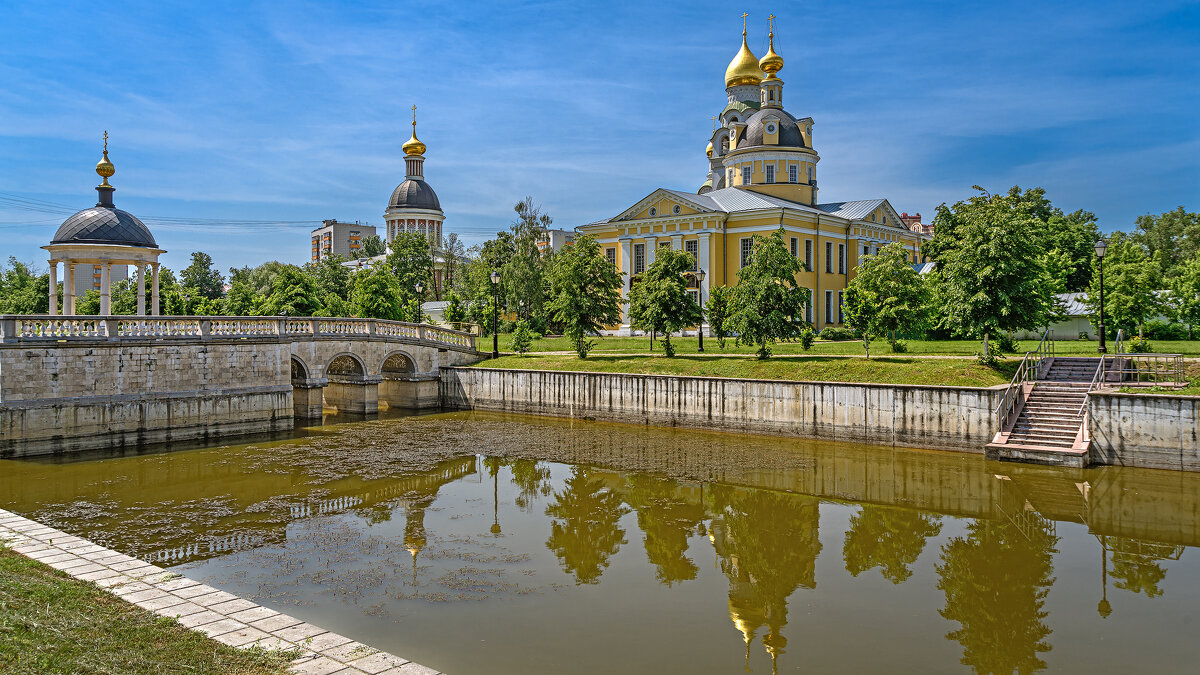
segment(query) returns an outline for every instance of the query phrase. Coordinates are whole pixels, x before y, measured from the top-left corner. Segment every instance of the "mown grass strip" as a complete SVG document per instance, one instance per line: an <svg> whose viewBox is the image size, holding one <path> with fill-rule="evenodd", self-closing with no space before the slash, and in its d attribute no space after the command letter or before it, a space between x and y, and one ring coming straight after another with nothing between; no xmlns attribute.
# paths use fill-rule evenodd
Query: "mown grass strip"
<svg viewBox="0 0 1200 675"><path fill-rule="evenodd" d="M0 546L0 672L24 675L130 674L271 675L286 673L291 654L257 649L241 650L218 643L167 618L142 609L109 594L91 584L76 579Z"/></svg>

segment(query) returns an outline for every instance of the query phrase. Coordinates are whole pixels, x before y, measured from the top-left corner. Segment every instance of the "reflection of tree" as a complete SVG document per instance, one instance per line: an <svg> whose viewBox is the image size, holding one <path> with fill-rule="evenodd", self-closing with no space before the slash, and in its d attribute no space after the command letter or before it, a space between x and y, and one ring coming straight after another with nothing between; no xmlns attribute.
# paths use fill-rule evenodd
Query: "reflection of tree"
<svg viewBox="0 0 1200 675"><path fill-rule="evenodd" d="M721 563L721 568L730 581L729 604L730 618L742 633L748 650L758 628L764 624L769 628L762 641L774 660L784 653L787 641L781 632L787 621L787 599L798 587L815 588L815 561L821 549L818 533L819 517L819 501L813 497L723 486L711 487L712 506L714 515L710 534Z"/></svg>
<svg viewBox="0 0 1200 675"><path fill-rule="evenodd" d="M635 473L629 477L629 490L626 496L628 503L636 510L639 527L645 535L645 548L649 559L656 567L656 577L670 586L674 582L694 579L698 570L697 566L684 555L688 548L688 537L704 517L704 509L701 503L690 503L679 496L679 486L676 480Z"/></svg>
<svg viewBox="0 0 1200 675"><path fill-rule="evenodd" d="M1135 540L1111 536L1109 543L1112 553L1112 567L1108 575L1117 580L1113 586L1136 593L1143 593L1151 598L1161 596L1163 592L1159 585L1165 577L1167 571L1160 566L1159 560L1168 556L1171 547L1141 542ZM1161 553L1156 549L1165 549Z"/></svg>
<svg viewBox="0 0 1200 675"><path fill-rule="evenodd" d="M519 493L514 500L515 504L522 510L527 510L539 496L548 496L552 491L550 479L552 472L539 461L531 459L514 459L511 464L512 482L517 486Z"/></svg>
<svg viewBox="0 0 1200 675"><path fill-rule="evenodd" d="M619 519L628 512L618 495L608 490L600 480L592 476L586 467L572 467L572 476L565 481L565 490L554 493L554 502L547 507L546 514L555 519L551 524L551 534L546 544L558 557L565 571L574 575L578 583L596 583L610 559L625 542L625 531L619 527Z"/></svg>
<svg viewBox="0 0 1200 675"><path fill-rule="evenodd" d="M896 584L906 581L913 573L909 566L916 561L924 549L927 538L939 535L942 527L939 517L908 509L863 504L859 512L852 517L844 541L843 554L847 571L853 576L878 565L884 578Z"/></svg>
<svg viewBox="0 0 1200 675"><path fill-rule="evenodd" d="M1052 582L1053 558L1057 536L1043 527L1026 528L1024 533L1013 522L976 520L969 525L966 536L953 538L942 547L940 562L935 568L939 576L938 588L945 592L946 604L940 615L960 624L960 628L946 635L963 645L962 663L971 667L978 673L1032 673L1047 666L1037 655L1052 649L1046 639L1052 631L1043 621L1048 614L1042 609Z"/></svg>

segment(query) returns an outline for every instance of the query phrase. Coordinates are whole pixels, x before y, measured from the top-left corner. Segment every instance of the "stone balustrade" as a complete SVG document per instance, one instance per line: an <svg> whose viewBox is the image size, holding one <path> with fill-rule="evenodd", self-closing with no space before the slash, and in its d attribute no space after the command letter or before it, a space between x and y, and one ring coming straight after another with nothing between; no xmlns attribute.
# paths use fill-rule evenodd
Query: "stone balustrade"
<svg viewBox="0 0 1200 675"><path fill-rule="evenodd" d="M31 343L135 339L237 339L264 338L285 341L299 339L330 338L402 339L430 342L462 349L475 350L474 336L468 333L427 325L375 319L318 317L244 317L176 316L170 317L110 316L0 315L0 343Z"/></svg>

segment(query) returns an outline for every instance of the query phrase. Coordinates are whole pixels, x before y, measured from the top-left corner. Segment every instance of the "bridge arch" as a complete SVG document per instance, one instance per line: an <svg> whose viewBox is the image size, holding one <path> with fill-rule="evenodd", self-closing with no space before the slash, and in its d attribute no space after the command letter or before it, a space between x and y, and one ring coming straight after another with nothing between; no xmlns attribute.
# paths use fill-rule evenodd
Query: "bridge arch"
<svg viewBox="0 0 1200 675"><path fill-rule="evenodd" d="M293 354L290 358L291 381L302 380L306 380L311 377L309 368L299 357Z"/></svg>
<svg viewBox="0 0 1200 675"><path fill-rule="evenodd" d="M330 360L325 369L325 375L328 377L357 377L361 378L367 374L367 370L365 364L359 356L350 352L343 352L336 355Z"/></svg>
<svg viewBox="0 0 1200 675"><path fill-rule="evenodd" d="M417 372L416 360L412 355L404 351L396 350L387 354L384 358L380 366L379 375L386 379L391 378L411 376Z"/></svg>

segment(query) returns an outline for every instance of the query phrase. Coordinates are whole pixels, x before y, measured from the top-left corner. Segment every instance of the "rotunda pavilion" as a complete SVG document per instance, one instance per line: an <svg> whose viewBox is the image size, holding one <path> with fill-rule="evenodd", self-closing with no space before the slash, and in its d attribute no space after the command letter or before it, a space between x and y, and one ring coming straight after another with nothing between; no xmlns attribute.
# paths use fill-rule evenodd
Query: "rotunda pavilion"
<svg viewBox="0 0 1200 675"><path fill-rule="evenodd" d="M147 315L146 288L146 272L148 267L153 275L149 314L158 315L160 306L159 287L159 255L163 253L145 224L133 215L114 206L112 194L116 190L107 181L116 171L107 154L107 133L105 133L103 158L96 166L96 173L102 177L102 183L96 187L100 199L95 206L75 213L62 223L49 245L42 247L49 252L49 314L58 315L57 267L60 262L64 267L62 314L75 315L76 265L86 265L89 269L100 268L100 315L111 315L111 279L113 266L134 266L137 271L137 315Z"/></svg>

